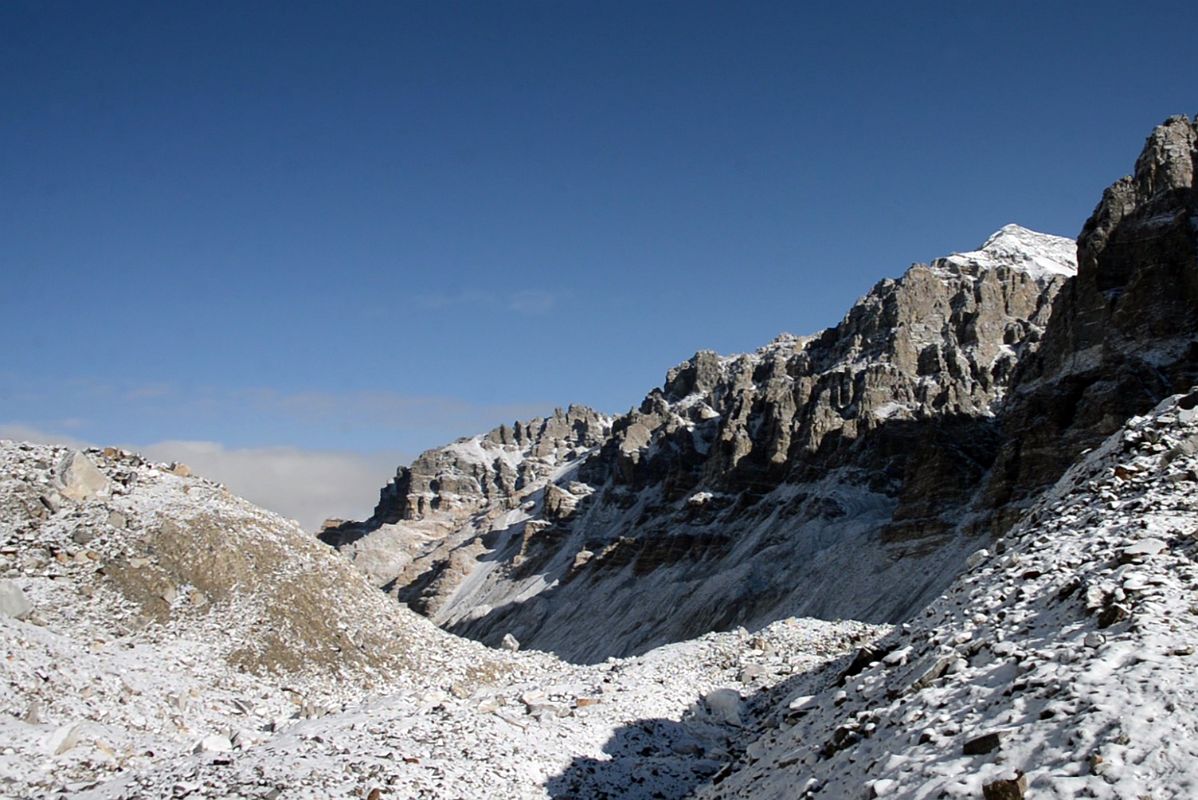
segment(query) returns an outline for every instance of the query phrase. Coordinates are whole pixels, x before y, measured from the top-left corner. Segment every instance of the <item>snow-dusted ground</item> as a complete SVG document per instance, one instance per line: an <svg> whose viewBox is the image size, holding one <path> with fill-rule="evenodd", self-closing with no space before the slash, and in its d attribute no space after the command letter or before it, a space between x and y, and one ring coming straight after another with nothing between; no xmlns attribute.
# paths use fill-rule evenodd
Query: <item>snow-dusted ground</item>
<svg viewBox="0 0 1198 800"><path fill-rule="evenodd" d="M580 668L539 652L504 653L446 634L383 595L345 561L288 522L231 496L218 485L117 451L87 453L108 479L106 488L78 502L65 498L56 480L68 450L0 442L0 572L30 599L34 612L22 620L0 615L0 795L15 797L366 797L376 788L385 797L683 797L723 766L754 733L769 703L740 701L781 681L801 681L815 692L828 677L817 668L884 631L860 623L787 620L756 634L724 633L664 648L637 658Z"/></svg>
<svg viewBox="0 0 1198 800"><path fill-rule="evenodd" d="M699 792L701 798L981 797L987 784L994 797L1020 797L1015 784L1026 783L1027 797L1184 798L1198 797L1198 654L1198 498L1198 394L1166 401L1151 414L1136 419L1076 465L1042 497L1008 537L970 559L973 567L916 619L878 643L871 665L803 708L801 718L749 746L746 759L722 781Z"/></svg>
<svg viewBox="0 0 1198 800"><path fill-rule="evenodd" d="M158 796L270 796L277 789L286 797L366 796L375 788L385 797L472 798L615 797L642 798L686 796L736 754L748 728L757 724L752 708L739 700L740 694L798 672L802 675L875 632L860 624L786 620L757 635L720 634L654 651L646 656L589 667L572 666L537 654L522 655L520 671L502 684L477 687L444 684L429 676L429 687L369 699L330 716L293 723L284 732L245 752L197 756L130 773L81 796L98 798ZM818 674L807 677L814 692L822 679ZM710 704L700 698L715 691Z"/></svg>
<svg viewBox="0 0 1198 800"><path fill-rule="evenodd" d="M133 460L90 454L108 474L126 473L113 494L36 513L64 451L0 444L3 572L33 601L33 614L21 621L0 615L0 794L15 797L155 797L700 798L1019 797L1184 798L1198 796L1198 596L1198 394L1170 399L1082 458L1003 540L975 554L950 590L911 622L891 631L859 624L786 619L759 631L712 634L627 659L580 667L537 652L506 653L454 638L391 603L329 550L308 547L297 528L226 495L215 485ZM232 548L263 561L267 578L222 594L219 585L172 584L157 609L119 569L154 570L178 579L171 538L153 533L214 512L228 525L223 539L199 539L206 553ZM287 647L246 651L247 639L289 621L266 602L288 586L320 586L345 642L372 641L387 658L333 657L308 645L299 626L292 644L313 656L297 662ZM263 543L275 537L296 554L276 563ZM113 510L127 517L124 526L108 524ZM303 593L287 595L308 613Z"/></svg>

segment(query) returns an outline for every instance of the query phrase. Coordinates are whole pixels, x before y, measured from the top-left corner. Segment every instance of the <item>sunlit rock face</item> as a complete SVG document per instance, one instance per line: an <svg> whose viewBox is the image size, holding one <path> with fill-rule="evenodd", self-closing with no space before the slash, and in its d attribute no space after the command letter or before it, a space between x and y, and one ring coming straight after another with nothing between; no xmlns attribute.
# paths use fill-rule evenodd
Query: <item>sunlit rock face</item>
<svg viewBox="0 0 1198 800"><path fill-rule="evenodd" d="M373 519L323 532L324 540L339 547L388 591L451 630L497 646L509 632L523 645L586 661L642 651L657 644L796 614L889 621L928 601L952 577L977 528L966 509L1002 440L995 417L1020 362L1040 344L1055 294L1075 271L1073 241L1009 225L996 232L979 249L912 266L901 278L881 281L835 326L811 337L782 336L756 352L727 358L703 351L672 370L638 408L613 420L576 406L547 420L520 423L425 453L385 488Z"/></svg>

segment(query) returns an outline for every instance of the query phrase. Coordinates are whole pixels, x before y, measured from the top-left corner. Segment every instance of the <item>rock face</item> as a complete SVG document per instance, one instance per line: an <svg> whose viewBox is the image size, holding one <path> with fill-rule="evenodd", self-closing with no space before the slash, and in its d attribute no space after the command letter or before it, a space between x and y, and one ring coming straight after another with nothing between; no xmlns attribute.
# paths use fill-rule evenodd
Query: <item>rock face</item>
<svg viewBox="0 0 1198 800"><path fill-rule="evenodd" d="M609 437L611 419L583 406L572 406L547 418L501 426L484 435L461 439L450 445L423 453L408 467L402 467L382 491L373 516L365 522L344 522L324 528L318 538L347 554L377 585L392 588L400 598L423 613L434 613L467 573L475 557L486 550L475 540L484 532L497 529L523 505L538 502L548 482L562 479ZM561 492L566 497L546 498L545 505L559 513L574 500L572 494Z"/></svg>
<svg viewBox="0 0 1198 800"><path fill-rule="evenodd" d="M989 468L1002 441L994 416L1021 359L1037 347L1050 315L1053 297L1074 271L1074 242L1012 226L999 230L980 249L913 266L901 279L882 281L836 326L812 337L783 336L755 353L727 358L703 351L673 370L638 408L611 422L581 408L425 453L385 489L373 520L322 532L321 539L342 549L379 584L450 630L496 645L509 633L526 646L585 661L638 652L662 643L797 614L885 621L903 617L945 586L970 548L961 521L966 505Z"/></svg>
<svg viewBox="0 0 1198 800"><path fill-rule="evenodd" d="M1059 293L1042 349L1023 362L1004 419L1004 443L987 490L987 505L1004 510L999 519L1008 524L1030 492L1052 483L1083 450L1094 446L1132 415L1142 413L1170 394L1186 390L1198 380L1198 190L1195 183L1195 165L1198 161L1198 123L1181 116L1170 118L1150 135L1131 175L1109 187L1078 238L1078 276Z"/></svg>
<svg viewBox="0 0 1198 800"><path fill-rule="evenodd" d="M1127 423L1074 465L1031 504L1020 521L934 602L855 659L839 692L824 692L803 705L805 713L764 731L737 764L693 795L704 800L770 800L800 796L833 797L1182 797L1198 777L1197 749L1189 735L1198 688L1193 676L1198 630L1190 605L1198 575L1196 553L1198 450L1162 459L1162 455L1198 438L1198 393L1173 397ZM780 717L804 690L797 685L773 703Z"/></svg>
<svg viewBox="0 0 1198 800"><path fill-rule="evenodd" d="M610 428L610 419L583 406L572 406L566 411L556 410L552 417L500 427L483 436L463 439L449 446L424 453L408 468L400 468L394 481L382 490L374 519L384 522L421 519L436 511L464 518L481 509L496 506L516 507L522 490L543 480L564 464L579 460L606 439Z"/></svg>

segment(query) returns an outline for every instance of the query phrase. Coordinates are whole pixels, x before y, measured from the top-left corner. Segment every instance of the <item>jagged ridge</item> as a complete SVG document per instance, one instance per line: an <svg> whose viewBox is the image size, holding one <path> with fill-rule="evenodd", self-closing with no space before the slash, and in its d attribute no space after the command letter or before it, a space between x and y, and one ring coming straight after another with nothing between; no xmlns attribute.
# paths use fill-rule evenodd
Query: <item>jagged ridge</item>
<svg viewBox="0 0 1198 800"><path fill-rule="evenodd" d="M526 644L584 660L634 652L664 642L794 614L846 616L882 621L901 617L945 584L964 545L950 543L959 534L961 509L993 459L999 442L993 414L1021 357L1036 347L1049 315L1052 297L1072 270L1068 241L1008 225L977 250L914 266L900 279L882 281L835 327L811 337L784 336L753 354L724 358L705 351L674 369L637 409L616 419L594 453L551 480L524 483L531 504L517 508L506 491L472 493L466 507L490 511L467 522L432 508L446 500L421 493L398 520L383 522L361 540L377 552L411 554L397 580L378 573L375 578L452 630L495 644L509 631ZM472 463L456 445L421 456L411 471L466 473ZM871 575L880 590L871 596L847 588L845 573ZM601 636L586 622L601 608L607 625ZM448 503L461 504L460 485L451 484ZM346 551L370 565L361 543Z"/></svg>

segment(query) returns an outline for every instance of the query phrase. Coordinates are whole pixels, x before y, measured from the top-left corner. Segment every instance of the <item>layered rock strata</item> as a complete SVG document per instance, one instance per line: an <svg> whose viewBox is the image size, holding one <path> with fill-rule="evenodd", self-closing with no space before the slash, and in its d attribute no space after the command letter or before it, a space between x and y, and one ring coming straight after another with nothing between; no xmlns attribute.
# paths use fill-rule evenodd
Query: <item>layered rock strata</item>
<svg viewBox="0 0 1198 800"><path fill-rule="evenodd" d="M1176 115L1150 134L1132 174L1109 187L1078 238L1078 275L1059 294L1043 347L1022 364L1004 418L1004 443L986 493L985 504L998 510L999 529L1008 525L1032 492L1055 481L1082 452L1093 447L1133 415L1143 413L1172 393L1185 391L1198 380L1198 193L1194 172L1198 161L1198 122Z"/></svg>
<svg viewBox="0 0 1198 800"><path fill-rule="evenodd" d="M636 652L665 642L795 614L887 621L902 617L946 584L966 547L960 523L965 507L994 458L1001 440L994 414L1021 359L1039 344L1057 291L1074 271L1073 242L1010 225L995 233L980 250L941 258L876 285L838 325L812 337L783 336L755 353L727 358L703 351L673 370L638 408L610 423L581 408L554 417L548 437L519 425L424 454L387 489L373 520L324 532L324 540L339 546L381 585L451 630L497 645L507 633L527 645L583 661ZM524 465L539 454L536 470Z"/></svg>

